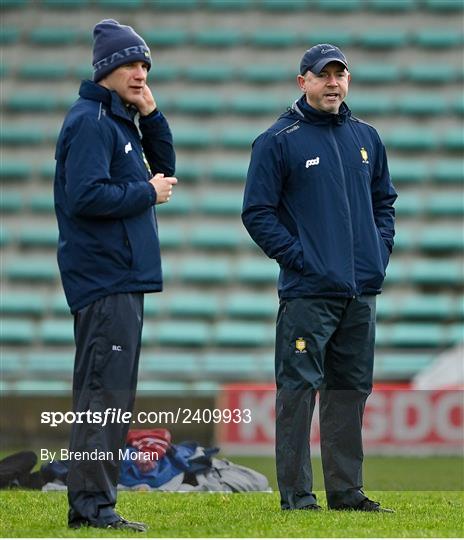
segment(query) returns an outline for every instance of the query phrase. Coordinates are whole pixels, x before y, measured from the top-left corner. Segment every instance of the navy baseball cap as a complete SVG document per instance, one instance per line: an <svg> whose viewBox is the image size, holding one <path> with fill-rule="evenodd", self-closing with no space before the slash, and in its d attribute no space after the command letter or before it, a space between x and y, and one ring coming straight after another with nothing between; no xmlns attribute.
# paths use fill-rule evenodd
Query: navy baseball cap
<svg viewBox="0 0 464 540"><path fill-rule="evenodd" d="M318 44L307 50L304 54L300 64L300 74L304 75L308 70L315 74L319 74L326 65L331 62L338 62L342 64L347 68L348 67L346 58L339 48L331 44Z"/></svg>

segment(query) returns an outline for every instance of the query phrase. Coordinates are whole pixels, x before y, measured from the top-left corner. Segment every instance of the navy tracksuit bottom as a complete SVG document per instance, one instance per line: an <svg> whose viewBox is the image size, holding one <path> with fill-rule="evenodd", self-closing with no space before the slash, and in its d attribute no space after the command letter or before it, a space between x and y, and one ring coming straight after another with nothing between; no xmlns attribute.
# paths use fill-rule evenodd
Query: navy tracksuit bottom
<svg viewBox="0 0 464 540"><path fill-rule="evenodd" d="M310 457L310 428L317 390L319 394L321 454L328 507L355 506L366 498L362 491L362 472L363 454L361 430L365 402L372 389L375 330L375 295L365 295L354 298L300 298L281 301L277 321L275 370L277 391L276 402L276 455L277 473L282 509L298 509L316 502L316 495L312 492L313 478Z"/></svg>
<svg viewBox="0 0 464 540"><path fill-rule="evenodd" d="M74 322L76 349L73 384L73 411L80 412L104 413L107 408L132 412L135 398L143 319L143 293L123 293L110 295L96 301L77 312ZM95 526L104 526L120 519L115 510L117 485L119 476L119 450L124 447L130 423L110 422L106 424L86 422L72 424L69 449L74 452L97 451L107 452L113 459L71 459L67 480L69 509L68 524L88 522Z"/></svg>

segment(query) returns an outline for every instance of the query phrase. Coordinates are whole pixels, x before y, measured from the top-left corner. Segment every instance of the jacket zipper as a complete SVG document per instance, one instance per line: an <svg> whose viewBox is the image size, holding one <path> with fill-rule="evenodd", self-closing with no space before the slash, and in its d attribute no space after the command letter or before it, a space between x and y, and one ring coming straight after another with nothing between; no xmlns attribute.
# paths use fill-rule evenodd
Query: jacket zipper
<svg viewBox="0 0 464 540"><path fill-rule="evenodd" d="M352 281L352 289L350 292L352 298L356 298L356 285L354 263L354 239L352 223L351 214L351 209L348 198L347 194L346 183L346 178L344 173L343 166L339 149L338 144L336 138L334 134L334 129L332 125L330 127L330 133L333 140L338 160L344 187L344 193L349 219L350 222L349 231L351 247L351 259Z"/></svg>

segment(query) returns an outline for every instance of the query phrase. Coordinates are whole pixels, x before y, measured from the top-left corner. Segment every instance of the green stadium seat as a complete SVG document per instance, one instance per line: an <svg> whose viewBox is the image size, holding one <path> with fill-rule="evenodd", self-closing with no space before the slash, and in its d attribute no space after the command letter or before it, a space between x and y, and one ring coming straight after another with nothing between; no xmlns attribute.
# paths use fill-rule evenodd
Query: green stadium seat
<svg viewBox="0 0 464 540"><path fill-rule="evenodd" d="M20 319L12 319L2 318L0 321L0 342L3 344L7 344L26 345L31 344L34 340L36 335L35 326L31 321Z"/></svg>
<svg viewBox="0 0 464 540"><path fill-rule="evenodd" d="M167 311L172 317L202 318L213 318L218 315L220 307L219 299L216 295L203 293L181 293L170 296L167 302Z"/></svg>
<svg viewBox="0 0 464 540"><path fill-rule="evenodd" d="M406 250L408 251L415 248L416 240L416 232L408 228L398 228L396 232L394 241L395 245L395 250Z"/></svg>
<svg viewBox="0 0 464 540"><path fill-rule="evenodd" d="M32 30L29 34L29 40L32 45L49 46L55 45L60 46L71 45L76 43L80 38L79 30L71 27L45 27L41 26Z"/></svg>
<svg viewBox="0 0 464 540"><path fill-rule="evenodd" d="M188 32L180 28L158 28L155 30L144 30L143 33L144 38L149 47L157 48L166 47L178 47L186 44L189 38Z"/></svg>
<svg viewBox="0 0 464 540"><path fill-rule="evenodd" d="M353 32L339 28L335 30L330 28L322 29L314 28L307 33L307 35L303 34L301 42L309 47L311 44L320 43L331 43L341 48L353 45L355 38Z"/></svg>
<svg viewBox="0 0 464 540"><path fill-rule="evenodd" d="M23 376L25 371L24 358L22 354L15 353L2 351L0 359L0 380L2 383L6 379L12 378L14 380Z"/></svg>
<svg viewBox="0 0 464 540"><path fill-rule="evenodd" d="M301 10L305 10L308 6L308 0L259 0L258 8L263 10L274 11L281 11L285 12Z"/></svg>
<svg viewBox="0 0 464 540"><path fill-rule="evenodd" d="M176 147L187 148L205 148L211 145L215 139L210 131L206 129L191 128L183 127L174 128L174 143Z"/></svg>
<svg viewBox="0 0 464 540"><path fill-rule="evenodd" d="M404 282L408 276L409 269L409 265L407 265L402 261L395 260L395 258L390 261L386 271L386 277L385 286L387 287Z"/></svg>
<svg viewBox="0 0 464 540"><path fill-rule="evenodd" d="M10 146L37 145L41 144L45 138L45 134L39 127L29 126L28 128L20 126L3 124L0 133L0 143Z"/></svg>
<svg viewBox="0 0 464 540"><path fill-rule="evenodd" d="M464 95L460 94L462 95L459 95L453 100L452 105L452 110L457 114L463 116L464 114Z"/></svg>
<svg viewBox="0 0 464 540"><path fill-rule="evenodd" d="M378 29L364 31L359 36L359 42L361 46L371 49L391 49L404 47L408 44L409 38L407 31L403 30L389 28L389 29ZM381 68L381 63L379 65Z"/></svg>
<svg viewBox="0 0 464 540"><path fill-rule="evenodd" d="M89 0L42 0L42 5L47 8L56 9L67 10L80 9L88 6Z"/></svg>
<svg viewBox="0 0 464 540"><path fill-rule="evenodd" d="M438 161L432 171L433 179L438 182L461 183L464 181L464 164L462 160L458 159L452 160L446 160Z"/></svg>
<svg viewBox="0 0 464 540"><path fill-rule="evenodd" d="M445 226L438 227L432 226L422 230L419 241L419 247L424 251L436 252L447 251L462 251L464 248L464 230L461 223L458 223L455 227Z"/></svg>
<svg viewBox="0 0 464 540"><path fill-rule="evenodd" d="M295 77L295 69L279 64L261 64L257 65L250 65L242 67L239 71L239 75L245 82L258 84L267 83L285 82L289 80L293 77ZM260 95L264 98L263 94Z"/></svg>
<svg viewBox="0 0 464 540"><path fill-rule="evenodd" d="M203 357L203 372L210 376L222 379L245 380L256 379L257 372L258 370L254 360L253 355L232 353L208 354Z"/></svg>
<svg viewBox="0 0 464 540"><path fill-rule="evenodd" d="M173 99L173 106L177 112L187 114L217 114L222 110L224 103L222 96L221 96L216 93L196 93L188 92L190 93L181 94Z"/></svg>
<svg viewBox="0 0 464 540"><path fill-rule="evenodd" d="M219 10L217 11L228 10L241 11L249 9L252 5L252 0L204 0L205 6L206 7L213 10Z"/></svg>
<svg viewBox="0 0 464 540"><path fill-rule="evenodd" d="M245 182L249 163L248 160L244 161L239 160L229 161L220 160L222 161L214 162L211 165L210 173L212 180L219 182L234 182L241 184Z"/></svg>
<svg viewBox="0 0 464 540"><path fill-rule="evenodd" d="M381 12L404 12L413 10L416 6L415 0L369 0L368 7L374 11Z"/></svg>
<svg viewBox="0 0 464 540"><path fill-rule="evenodd" d="M382 320L387 319L391 319L396 317L398 312L398 299L392 295L382 294L377 297L376 312L377 318ZM396 237L395 242L396 244Z"/></svg>
<svg viewBox="0 0 464 540"><path fill-rule="evenodd" d="M425 94L413 93L415 94L410 96L406 95L401 98L398 103L398 108L401 113L417 116L424 116L426 117L434 115L444 115L448 109L448 104L445 98L442 97L436 93L432 94Z"/></svg>
<svg viewBox="0 0 464 540"><path fill-rule="evenodd" d="M463 37L463 33L458 30L454 30L450 28L431 28L427 29L423 29L417 32L415 39L416 44L422 47L432 49L457 47L461 45Z"/></svg>
<svg viewBox="0 0 464 540"><path fill-rule="evenodd" d="M32 380L25 379L16 381L9 386L5 391L13 395L24 396L28 398L31 396L37 395L43 398L43 396L64 396L69 397L70 391L70 385L69 381L62 381L40 380L36 379Z"/></svg>
<svg viewBox="0 0 464 540"><path fill-rule="evenodd" d="M0 45L11 45L17 43L18 39L19 39L20 35L19 29L11 26L7 27L3 26L0 30ZM2 2L2 7L4 5Z"/></svg>
<svg viewBox="0 0 464 540"><path fill-rule="evenodd" d="M210 327L208 323L194 320L188 321L181 321L177 320L175 321L158 323L152 328L148 326L143 328L146 329L146 334L142 333L142 340L146 342L150 339L163 346L184 347L203 347L207 346L210 340ZM154 332L151 338L150 332Z"/></svg>
<svg viewBox="0 0 464 540"><path fill-rule="evenodd" d="M447 344L452 346L464 343L464 325L460 324L454 324L446 328L446 334Z"/></svg>
<svg viewBox="0 0 464 540"><path fill-rule="evenodd" d="M40 176L43 180L45 180L49 181L54 179L55 171L55 161L49 161L51 162L46 162L39 166L38 172Z"/></svg>
<svg viewBox="0 0 464 540"><path fill-rule="evenodd" d="M231 266L228 259L216 258L209 258L203 257L201 258L185 259L179 270L179 279L188 283L200 283L205 285L212 284L219 284L229 282L231 275Z"/></svg>
<svg viewBox="0 0 464 540"><path fill-rule="evenodd" d="M226 315L232 318L257 319L274 319L276 316L278 308L278 302L276 294L257 294L251 293L247 294L241 293L236 294L230 295L226 302L225 309Z"/></svg>
<svg viewBox="0 0 464 540"><path fill-rule="evenodd" d="M293 31L275 28L269 28L265 29L259 29L250 33L249 38L250 43L255 47L272 48L276 48L291 47L297 45L298 41L297 34Z"/></svg>
<svg viewBox="0 0 464 540"><path fill-rule="evenodd" d="M26 366L28 373L33 374L52 376L53 379L60 378L72 379L74 364L74 356L72 352L63 352L50 351L46 352L31 352L26 355Z"/></svg>
<svg viewBox="0 0 464 540"><path fill-rule="evenodd" d="M214 342L217 346L224 347L260 347L268 345L273 346L275 329L272 325L262 323L246 322L233 322L225 321L217 324L214 330Z"/></svg>
<svg viewBox="0 0 464 540"><path fill-rule="evenodd" d="M74 68L71 68L71 74L81 80L82 79L92 79L93 75L93 70L91 65L88 61L87 63L75 66ZM150 78L151 74L151 71L155 69L156 67L157 66L152 66L149 76Z"/></svg>
<svg viewBox="0 0 464 540"><path fill-rule="evenodd" d="M424 162L417 160L400 160L394 159L389 162L389 169L394 184L401 183L419 183L427 181L430 173L429 168Z"/></svg>
<svg viewBox="0 0 464 540"><path fill-rule="evenodd" d="M110 9L131 10L139 10L143 5L143 0L96 0L98 7L102 9Z"/></svg>
<svg viewBox="0 0 464 540"><path fill-rule="evenodd" d="M320 10L331 12L351 12L356 11L360 9L362 5L360 0L318 0L318 6Z"/></svg>
<svg viewBox="0 0 464 540"><path fill-rule="evenodd" d="M426 201L426 212L432 217L438 216L455 217L464 216L464 201L463 194L458 192L457 193L449 192L450 193L435 194Z"/></svg>
<svg viewBox="0 0 464 540"><path fill-rule="evenodd" d="M46 258L17 256L4 263L4 276L13 281L46 282L52 282L56 280L58 276L58 268L57 263L54 257Z"/></svg>
<svg viewBox="0 0 464 540"><path fill-rule="evenodd" d="M159 228L159 236L160 244L162 249L179 249L185 242L185 233L182 227L178 227L166 224L161 224Z"/></svg>
<svg viewBox="0 0 464 540"><path fill-rule="evenodd" d="M423 353L411 353L407 354L401 353L394 353L383 355L377 355L374 365L374 375L376 380L391 379L400 379L409 380L415 375L430 365L434 358L434 355Z"/></svg>
<svg viewBox="0 0 464 540"><path fill-rule="evenodd" d="M2 4L1 5L2 9L21 9L27 6L28 5L30 0L2 0Z"/></svg>
<svg viewBox="0 0 464 540"><path fill-rule="evenodd" d="M197 249L220 250L234 250L240 247L243 236L242 230L235 227L213 224L215 225L203 225L197 226L191 230L189 237L190 245Z"/></svg>
<svg viewBox="0 0 464 540"><path fill-rule="evenodd" d="M0 212L5 213L19 213L23 206L22 196L21 192L17 191L6 191L2 189L0 197Z"/></svg>
<svg viewBox="0 0 464 540"><path fill-rule="evenodd" d="M240 216L242 207L243 195L241 192L235 191L231 192L213 191L208 190L208 191L205 195L201 197L198 207L199 211L205 214L218 215L227 215Z"/></svg>
<svg viewBox="0 0 464 540"><path fill-rule="evenodd" d="M42 226L36 225L35 227L31 227L21 230L18 235L18 240L21 245L25 247L47 248L46 247L56 248L58 243L58 229L56 225L50 226Z"/></svg>
<svg viewBox="0 0 464 540"><path fill-rule="evenodd" d="M446 150L456 152L464 150L464 132L463 128L459 128L454 130L451 130L445 133L443 142Z"/></svg>
<svg viewBox="0 0 464 540"><path fill-rule="evenodd" d="M29 208L32 212L40 214L50 214L54 213L54 202L52 194L38 193L31 196L29 202Z"/></svg>
<svg viewBox="0 0 464 540"><path fill-rule="evenodd" d="M39 337L44 344L51 345L69 345L74 344L74 336L73 319L70 317L66 319L47 319L42 322L39 327Z"/></svg>
<svg viewBox="0 0 464 540"><path fill-rule="evenodd" d="M415 295L411 296L407 296L400 301L398 307L398 314L401 318L410 319L427 319L431 320L438 319L449 319L453 317L453 304L454 300L451 296L443 295Z"/></svg>
<svg viewBox="0 0 464 540"><path fill-rule="evenodd" d="M221 64L207 64L203 65L196 65L190 66L185 69L185 74L187 78L195 82L222 83L231 80L234 76L234 69L233 67Z"/></svg>
<svg viewBox="0 0 464 540"><path fill-rule="evenodd" d="M7 182L11 181L15 182L28 180L30 177L32 172L31 167L28 163L15 161L7 161L2 157L0 164L0 180L3 182ZM3 131L3 125L2 128Z"/></svg>
<svg viewBox="0 0 464 540"><path fill-rule="evenodd" d="M177 65L167 64L161 64L155 63L152 67L149 73L149 79L154 80L156 84L160 82L168 82L173 81L179 77L181 77L183 72Z"/></svg>
<svg viewBox="0 0 464 540"><path fill-rule="evenodd" d="M199 371L199 363L197 355L184 353L182 354L164 354L151 356L143 358L140 364L140 369L139 380L143 380L147 376L172 376L178 379L193 379L197 378Z"/></svg>
<svg viewBox="0 0 464 540"><path fill-rule="evenodd" d="M44 313L46 309L46 304L44 296L40 294L31 293L6 291L0 295L0 313L7 315L40 315Z"/></svg>
<svg viewBox="0 0 464 540"><path fill-rule="evenodd" d="M23 79L38 80L59 80L67 78L70 71L68 66L60 64L39 64L36 63L32 64L25 64L18 67L18 76Z"/></svg>
<svg viewBox="0 0 464 540"><path fill-rule="evenodd" d="M252 285L265 285L276 284L279 272L279 266L275 261L262 258L255 258L251 259L241 259L237 265L236 278L239 282Z"/></svg>
<svg viewBox="0 0 464 540"><path fill-rule="evenodd" d="M163 297L158 294L145 294L144 301L144 317L149 318L157 317L162 312L163 308Z"/></svg>
<svg viewBox="0 0 464 540"><path fill-rule="evenodd" d="M352 73L354 83L378 84L395 83L399 81L401 77L401 70L397 65L382 63L371 64L360 64L355 66L350 70Z"/></svg>
<svg viewBox="0 0 464 540"><path fill-rule="evenodd" d="M384 137L385 144L398 151L410 152L411 151L424 151L436 148L437 144L437 137L435 132L425 129L414 129L407 127L394 129Z"/></svg>
<svg viewBox="0 0 464 540"><path fill-rule="evenodd" d="M448 84L456 80L458 76L458 69L452 65L446 64L439 64L432 67L430 64L416 64L406 68L406 77L411 81L415 83L444 84Z"/></svg>
<svg viewBox="0 0 464 540"><path fill-rule="evenodd" d="M193 204L192 203L191 196L187 193L180 191L175 191L169 202L164 204L165 203L156 206L156 212L160 215L185 215L191 212Z"/></svg>
<svg viewBox="0 0 464 540"><path fill-rule="evenodd" d="M180 161L179 163L176 163L176 170L175 175L183 185L184 182L192 183L197 182L202 177L203 173L203 166L201 162L197 162L193 161L184 162Z"/></svg>
<svg viewBox="0 0 464 540"><path fill-rule="evenodd" d="M420 193L413 192L407 193L400 193L395 203L395 208L398 216L416 216L422 213L424 209L424 203Z"/></svg>
<svg viewBox="0 0 464 540"><path fill-rule="evenodd" d="M425 323L403 323L389 326L389 342L391 346L398 347L442 347L445 343L445 329L441 324Z"/></svg>
<svg viewBox="0 0 464 540"><path fill-rule="evenodd" d="M242 43L244 38L242 34L241 30L232 28L208 28L210 29L203 28L195 33L193 37L193 42L198 46L211 48L222 47L220 48L237 46Z"/></svg>
<svg viewBox="0 0 464 540"><path fill-rule="evenodd" d="M236 149L244 149L251 150L251 145L255 138L259 135L260 131L256 126L250 125L245 125L241 127L230 128L224 131L221 135L221 140L222 144L225 148Z"/></svg>
<svg viewBox="0 0 464 540"><path fill-rule="evenodd" d="M276 114L285 109L281 99L277 96L258 94L242 93L233 97L230 106L230 110L238 114L244 114L248 116L255 115L265 115ZM292 102L288 102L287 107Z"/></svg>
<svg viewBox="0 0 464 540"><path fill-rule="evenodd" d="M57 110L60 106L60 102L57 97L54 96L49 93L45 94L40 94L36 92L34 93L16 93L8 97L4 102L4 106L11 111L20 112L44 112Z"/></svg>
<svg viewBox="0 0 464 540"><path fill-rule="evenodd" d="M12 239L11 236L9 229L1 225L0 230L0 247L4 247L10 243Z"/></svg>
<svg viewBox="0 0 464 540"><path fill-rule="evenodd" d="M376 93L374 94L369 94L357 94L349 95L348 103L350 108L355 116L360 115L384 115L392 113L394 107L392 99L389 95L385 94L381 95Z"/></svg>
<svg viewBox="0 0 464 540"><path fill-rule="evenodd" d="M50 300L50 308L53 315L64 316L70 316L70 309L67 303L66 298L62 292L53 296Z"/></svg>
<svg viewBox="0 0 464 540"><path fill-rule="evenodd" d="M424 3L427 8L432 11L444 12L446 13L456 11L462 11L464 8L462 0L424 0Z"/></svg>
<svg viewBox="0 0 464 540"><path fill-rule="evenodd" d="M463 276L462 275L462 265L459 261L442 259L440 260L417 260L412 262L409 269L410 278L412 282L420 285L441 286L457 286L462 285Z"/></svg>
<svg viewBox="0 0 464 540"><path fill-rule="evenodd" d="M156 2L148 2L146 6L155 8L156 10L177 11L181 12L190 11L196 8L198 5L199 0L156 0Z"/></svg>

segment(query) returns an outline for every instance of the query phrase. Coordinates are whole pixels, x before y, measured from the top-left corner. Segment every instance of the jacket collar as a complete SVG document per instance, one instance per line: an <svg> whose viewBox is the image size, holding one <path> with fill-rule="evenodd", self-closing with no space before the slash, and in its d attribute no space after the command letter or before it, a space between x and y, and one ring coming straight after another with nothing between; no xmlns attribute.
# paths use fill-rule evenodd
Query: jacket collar
<svg viewBox="0 0 464 540"><path fill-rule="evenodd" d="M339 125L343 124L351 116L351 112L345 102L342 103L338 113L336 114L322 112L317 110L308 104L305 94L293 103L291 110L295 112L310 123L318 125L328 125L332 124Z"/></svg>
<svg viewBox="0 0 464 540"><path fill-rule="evenodd" d="M79 90L79 94L82 98L100 102L107 106L110 110L112 114L120 117L128 121L133 122L136 111L134 107L130 106L130 107L125 106L120 97L115 91L111 91L100 85L90 80L83 80Z"/></svg>

